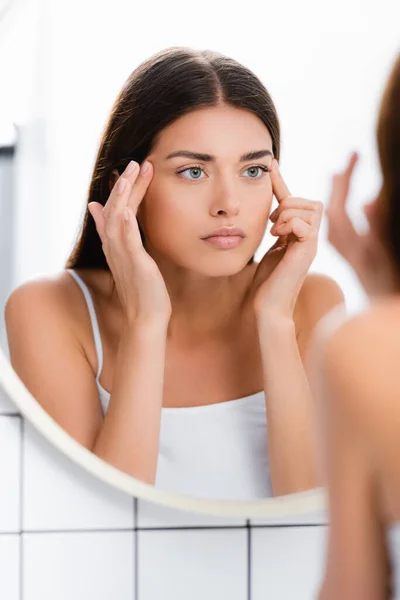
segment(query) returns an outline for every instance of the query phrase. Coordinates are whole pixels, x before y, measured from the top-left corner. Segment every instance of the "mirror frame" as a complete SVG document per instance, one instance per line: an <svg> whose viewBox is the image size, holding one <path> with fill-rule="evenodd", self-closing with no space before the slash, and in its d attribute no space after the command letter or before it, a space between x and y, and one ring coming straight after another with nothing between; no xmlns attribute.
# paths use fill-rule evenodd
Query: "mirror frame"
<svg viewBox="0 0 400 600"><path fill-rule="evenodd" d="M239 517L249 519L263 518L300 517L326 510L326 488L319 488L288 495L257 500L231 500L205 499L184 494L165 491L140 481L114 467L88 450L67 433L41 406L25 386L12 367L0 346L0 387L17 408L20 414L32 424L45 438L74 462L90 473L119 490L125 492L131 496L174 509L223 517Z"/></svg>

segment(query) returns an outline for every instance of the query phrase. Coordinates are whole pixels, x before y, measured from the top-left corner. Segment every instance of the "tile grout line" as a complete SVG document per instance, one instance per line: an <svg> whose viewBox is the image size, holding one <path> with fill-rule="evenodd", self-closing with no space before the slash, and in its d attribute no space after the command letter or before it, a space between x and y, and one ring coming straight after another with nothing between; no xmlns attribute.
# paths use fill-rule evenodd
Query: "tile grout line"
<svg viewBox="0 0 400 600"><path fill-rule="evenodd" d="M19 510L20 526L19 537L20 541L19 548L19 596L20 600L23 600L24 592L23 578L24 538L23 533L24 517L23 513L24 503L23 495L24 491L23 481L24 477L24 459L25 423L23 418L20 418L20 466L19 470L20 478L20 489Z"/></svg>
<svg viewBox="0 0 400 600"><path fill-rule="evenodd" d="M0 418L5 417L11 418L9 417L16 418L21 418L21 417L20 413L16 413L12 412L8 413L6 412L0 412Z"/></svg>
<svg viewBox="0 0 400 600"><path fill-rule="evenodd" d="M139 543L138 536L138 500L136 497L133 499L134 513L134 565L133 571L134 579L134 600L139 600Z"/></svg>
<svg viewBox="0 0 400 600"><path fill-rule="evenodd" d="M252 600L252 557L251 553L252 535L252 527L249 520L246 521L247 537L247 600Z"/></svg>
<svg viewBox="0 0 400 600"><path fill-rule="evenodd" d="M236 530L247 529L247 524L243 525L222 525L186 526L166 526L130 527L120 528L116 527L94 528L85 529L83 528L75 529L71 528L65 529L42 529L38 530L34 529L30 530L0 531L0 536L4 535L17 534L23 533L24 535L41 534L65 534L69 533L76 534L80 533L84 534L97 533L110 533L125 532L144 531L148 532L153 531L183 531L206 530ZM301 524L262 524L250 525L251 529L284 529L322 527L327 527L329 523L322 523L316 524L305 523Z"/></svg>

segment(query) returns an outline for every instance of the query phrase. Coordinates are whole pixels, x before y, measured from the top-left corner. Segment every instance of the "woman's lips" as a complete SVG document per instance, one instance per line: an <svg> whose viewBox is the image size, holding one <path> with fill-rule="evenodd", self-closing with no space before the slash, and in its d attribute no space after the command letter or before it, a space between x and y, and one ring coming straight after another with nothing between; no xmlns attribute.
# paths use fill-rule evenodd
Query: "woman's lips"
<svg viewBox="0 0 400 600"><path fill-rule="evenodd" d="M237 247L244 239L241 235L226 235L224 236L213 236L205 238L203 241L207 242L212 245L217 247L222 248L228 249Z"/></svg>

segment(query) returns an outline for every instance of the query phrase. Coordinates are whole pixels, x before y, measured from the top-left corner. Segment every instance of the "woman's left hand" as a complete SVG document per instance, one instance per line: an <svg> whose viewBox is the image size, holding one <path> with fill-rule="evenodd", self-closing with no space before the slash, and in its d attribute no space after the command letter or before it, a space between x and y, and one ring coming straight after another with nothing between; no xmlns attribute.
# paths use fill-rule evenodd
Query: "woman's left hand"
<svg viewBox="0 0 400 600"><path fill-rule="evenodd" d="M310 267L317 253L319 231L324 207L322 201L314 201L292 196L280 173L278 163L274 158L270 173L272 184L273 192L279 204L277 208L269 217L274 224L270 231L272 235L278 236L277 242L270 248L261 261L254 276L252 287L253 308L257 318L270 317L274 318L281 316L285 318L292 319L297 298Z"/></svg>

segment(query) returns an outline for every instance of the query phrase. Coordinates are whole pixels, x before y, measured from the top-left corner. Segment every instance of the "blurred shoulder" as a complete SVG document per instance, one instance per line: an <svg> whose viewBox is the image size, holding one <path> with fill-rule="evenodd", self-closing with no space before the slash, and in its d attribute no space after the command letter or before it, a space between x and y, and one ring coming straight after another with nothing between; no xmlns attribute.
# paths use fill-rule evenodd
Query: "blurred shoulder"
<svg viewBox="0 0 400 600"><path fill-rule="evenodd" d="M365 403L371 398L371 401L390 402L400 398L400 377L398 368L400 352L400 297L394 296L389 297L374 301L368 308L358 314L347 319L334 330L319 346L319 358L321 367L329 386L339 392L334 396L340 400L341 396L348 401L362 398Z"/></svg>
<svg viewBox="0 0 400 600"><path fill-rule="evenodd" d="M326 339L324 352L327 359L343 352L350 354L358 353L359 358L366 360L370 357L376 359L383 356L387 358L392 350L400 349L400 297L390 296L375 301L363 311L347 319Z"/></svg>

